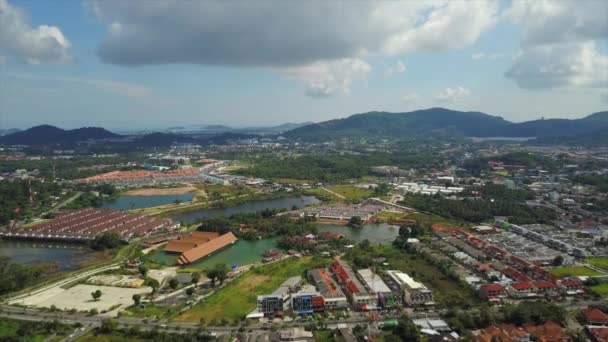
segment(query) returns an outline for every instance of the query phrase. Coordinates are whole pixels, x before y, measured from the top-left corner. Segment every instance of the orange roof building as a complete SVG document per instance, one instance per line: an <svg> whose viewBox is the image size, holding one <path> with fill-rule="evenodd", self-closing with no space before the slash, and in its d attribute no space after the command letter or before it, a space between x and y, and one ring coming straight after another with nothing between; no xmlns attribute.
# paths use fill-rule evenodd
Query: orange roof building
<svg viewBox="0 0 608 342"><path fill-rule="evenodd" d="M178 239L175 239L168 242L164 249L165 252L176 253L182 253L208 242L219 237L221 235L216 232L200 232L196 231L189 234L180 236Z"/></svg>
<svg viewBox="0 0 608 342"><path fill-rule="evenodd" d="M481 330L479 334L475 339L476 342L489 342L497 340L502 341L515 341L530 336L534 336L536 341L541 342L565 342L569 340L563 328L558 324L552 321L549 321L544 324L535 326L531 325L526 325L519 327L512 324L508 324L494 325Z"/></svg>
<svg viewBox="0 0 608 342"><path fill-rule="evenodd" d="M210 240L195 247L188 250L184 251L178 259L177 262L180 265L186 265L192 263L201 259L225 247L235 243L239 239L231 232L225 234Z"/></svg>

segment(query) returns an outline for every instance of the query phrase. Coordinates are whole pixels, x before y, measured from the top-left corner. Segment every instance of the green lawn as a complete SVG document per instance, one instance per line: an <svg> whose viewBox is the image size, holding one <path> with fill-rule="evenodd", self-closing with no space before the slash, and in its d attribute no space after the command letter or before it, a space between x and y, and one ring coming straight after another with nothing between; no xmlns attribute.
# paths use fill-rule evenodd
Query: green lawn
<svg viewBox="0 0 608 342"><path fill-rule="evenodd" d="M591 289L595 292L604 297L608 297L608 283L604 283L606 284L602 284L591 286Z"/></svg>
<svg viewBox="0 0 608 342"><path fill-rule="evenodd" d="M338 186L328 187L328 189L345 197L346 201L354 201L361 200L373 197L374 191L369 189L361 188L349 185L336 185Z"/></svg>
<svg viewBox="0 0 608 342"><path fill-rule="evenodd" d="M562 266L560 267L555 267L550 269L550 272L555 275L561 277L585 276L593 276L602 275L602 273L593 270L587 267L583 266Z"/></svg>
<svg viewBox="0 0 608 342"><path fill-rule="evenodd" d="M592 265L603 268L608 269L608 257L592 257L586 259L586 262Z"/></svg>
<svg viewBox="0 0 608 342"><path fill-rule="evenodd" d="M207 323L216 320L227 319L232 321L242 319L256 307L257 295L268 294L272 292L283 282L290 277L300 275L306 270L328 265L328 259L314 259L310 257L304 258L292 258L272 264L261 266L249 271L211 296L204 302L197 305L176 318L176 320L197 322L204 318Z"/></svg>

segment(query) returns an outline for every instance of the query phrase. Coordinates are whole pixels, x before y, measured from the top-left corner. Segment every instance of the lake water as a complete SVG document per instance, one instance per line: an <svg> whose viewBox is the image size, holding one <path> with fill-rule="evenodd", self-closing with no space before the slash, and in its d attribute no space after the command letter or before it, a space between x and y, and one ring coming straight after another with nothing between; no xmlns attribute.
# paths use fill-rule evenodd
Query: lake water
<svg viewBox="0 0 608 342"><path fill-rule="evenodd" d="M399 227L397 226L382 223L380 224L367 224L360 228L354 228L346 226L334 225L317 225L319 233L328 232L344 234L346 238L358 242L368 239L373 244L378 244L387 245L392 243L399 233Z"/></svg>
<svg viewBox="0 0 608 342"><path fill-rule="evenodd" d="M56 262L59 266L61 270L73 270L78 268L81 263L91 257L91 250L84 245L78 244L72 244L48 242L25 241L7 240L0 240L0 256L9 257L12 262L22 264L34 264L42 262Z"/></svg>
<svg viewBox="0 0 608 342"><path fill-rule="evenodd" d="M211 218L221 216L229 216L238 213L249 213L261 211L265 209L290 209L294 206L301 208L311 205L319 204L320 202L315 196L294 196L276 199L253 201L241 204L234 207L205 209L190 213L183 214L172 217L174 220L181 221L188 223L193 223L204 218Z"/></svg>
<svg viewBox="0 0 608 342"><path fill-rule="evenodd" d="M189 267L205 269L210 268L219 263L224 263L228 266L235 265L240 266L263 260L262 254L265 250L277 248L277 238L270 238L256 241L240 240L233 245L225 248L218 252L212 255L187 266ZM176 261L179 254L170 253L166 253L162 251L158 251L150 255L151 260L162 264L174 266Z"/></svg>
<svg viewBox="0 0 608 342"><path fill-rule="evenodd" d="M182 202L186 202L193 199L193 193L186 193L188 194L172 195L137 196L121 196L114 200L106 202L100 207L105 208L126 210L143 208L171 204L178 200Z"/></svg>

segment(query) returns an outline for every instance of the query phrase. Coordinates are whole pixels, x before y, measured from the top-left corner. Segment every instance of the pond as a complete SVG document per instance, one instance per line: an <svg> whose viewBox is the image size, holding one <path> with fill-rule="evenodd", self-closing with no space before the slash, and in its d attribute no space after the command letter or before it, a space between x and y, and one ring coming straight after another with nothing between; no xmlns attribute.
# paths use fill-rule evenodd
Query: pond
<svg viewBox="0 0 608 342"><path fill-rule="evenodd" d="M250 241L241 239L233 245L225 248L186 267L191 268L196 268L205 269L210 268L219 263L224 263L228 266L235 265L240 266L262 260L264 251L277 248L277 238L271 238L253 241ZM179 254L166 253L159 249L158 251L154 252L149 256L150 260L162 264L171 266L175 265Z"/></svg>
<svg viewBox="0 0 608 342"><path fill-rule="evenodd" d="M127 210L151 207L175 203L175 201L186 202L192 200L194 195L191 192L186 194L170 195L137 196L131 196L127 195L121 196L113 200L105 202L102 204L101 208Z"/></svg>
<svg viewBox="0 0 608 342"><path fill-rule="evenodd" d="M12 262L20 264L25 264L30 265L40 263L56 262L60 270L68 271L78 269L82 262L84 262L92 258L91 249L81 244L73 244L57 242L17 241L18 240L0 240L0 256L9 257Z"/></svg>
<svg viewBox="0 0 608 342"><path fill-rule="evenodd" d="M327 225L323 224L317 225L319 233L328 232L344 234L346 238L358 242L368 239L373 244L378 244L387 245L392 243L399 233L399 227L397 226L382 223L380 224L367 224L360 228L355 228L339 225Z"/></svg>
<svg viewBox="0 0 608 342"><path fill-rule="evenodd" d="M211 218L221 216L228 216L239 213L250 213L264 210L265 209L290 209L295 206L301 208L312 205L319 204L320 200L313 196L293 196L283 198L268 200L262 200L247 202L233 207L205 209L189 213L177 215L173 217L174 220L186 222L190 224L204 218Z"/></svg>

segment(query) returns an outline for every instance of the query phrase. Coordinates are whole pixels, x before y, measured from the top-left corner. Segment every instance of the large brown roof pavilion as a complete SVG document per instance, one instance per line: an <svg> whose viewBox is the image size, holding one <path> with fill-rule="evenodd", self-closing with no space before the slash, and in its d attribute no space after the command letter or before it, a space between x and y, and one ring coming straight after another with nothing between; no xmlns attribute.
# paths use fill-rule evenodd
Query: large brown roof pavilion
<svg viewBox="0 0 608 342"><path fill-rule="evenodd" d="M184 265L192 263L205 257L227 246L232 244L238 240L236 236L231 232L221 235L216 232L193 232L187 235L182 236L178 239L169 241L165 248L165 252L170 252L181 253L180 257L176 260L179 265Z"/></svg>

